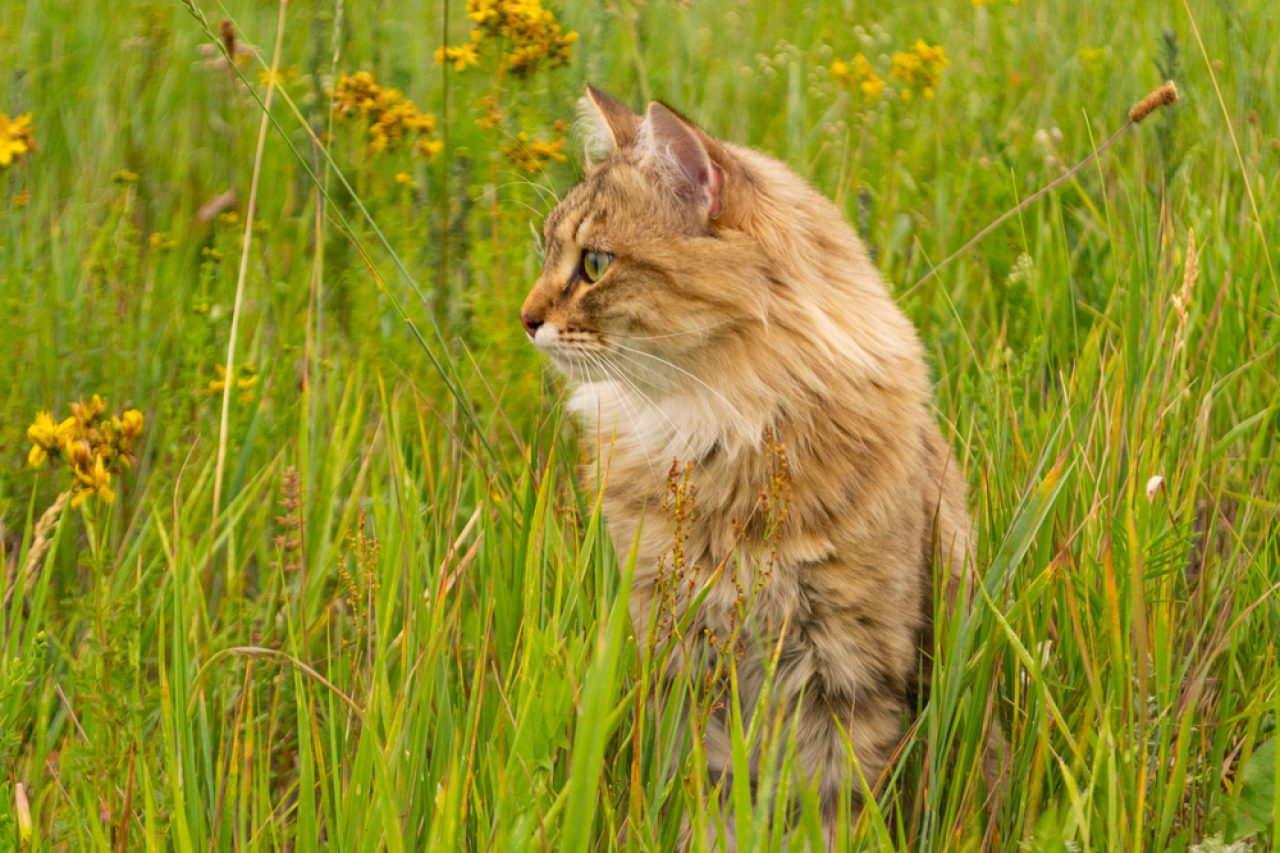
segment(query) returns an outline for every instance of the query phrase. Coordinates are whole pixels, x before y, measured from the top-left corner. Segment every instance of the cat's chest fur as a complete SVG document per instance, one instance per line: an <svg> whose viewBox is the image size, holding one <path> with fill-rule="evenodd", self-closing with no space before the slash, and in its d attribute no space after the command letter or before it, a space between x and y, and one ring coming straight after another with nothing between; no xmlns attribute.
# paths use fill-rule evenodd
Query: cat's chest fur
<svg viewBox="0 0 1280 853"><path fill-rule="evenodd" d="M744 588L752 591L752 604L761 620L775 625L816 620L810 599L856 608L897 604L909 612L915 605L915 574L901 572L902 563L919 558L909 551L920 519L910 514L887 518L885 503L896 499L886 485L910 472L895 469L901 454L880 452L889 440L910 443L911 423L894 433L814 429L813 418L828 415L819 404L811 411L758 411L753 418L726 409L708 394L656 399L623 383L597 382L577 387L569 405L583 420L603 481L605 515L615 547L622 559L636 548L632 617L640 630L654 589L661 589L664 575L676 572L698 584L713 581L699 615L713 630L734 623ZM850 558L864 565L859 578L847 577Z"/></svg>

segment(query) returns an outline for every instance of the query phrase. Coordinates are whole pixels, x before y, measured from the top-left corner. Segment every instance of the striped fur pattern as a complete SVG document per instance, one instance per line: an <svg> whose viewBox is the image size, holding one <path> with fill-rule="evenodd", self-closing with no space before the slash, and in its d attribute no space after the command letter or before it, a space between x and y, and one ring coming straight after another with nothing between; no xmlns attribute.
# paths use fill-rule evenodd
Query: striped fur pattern
<svg viewBox="0 0 1280 853"><path fill-rule="evenodd" d="M737 665L743 706L752 706L765 676L761 649L781 647L774 693L798 717L797 752L803 772L818 782L830 834L856 763L872 784L886 766L914 707L922 645L930 630L935 565L952 593L968 556L970 531L962 473L931 415L931 387L918 334L893 301L859 238L834 206L782 163L751 149L717 141L663 105L653 102L643 117L591 88L583 108L603 156L545 221L545 266L521 311L533 343L574 383L569 406L587 425L606 467L604 506L610 534L620 555L639 547L630 612L643 648L666 571L682 560L700 583L713 579L688 636L726 635L742 624L754 639ZM785 456L789 496L784 530L770 543L760 503L778 472L779 449ZM695 511L683 526L660 509L670 490L674 461L696 487ZM729 740L720 717L701 733L712 772L728 772ZM585 251L612 256L605 274L593 282L583 273ZM740 608L743 583L761 588L745 618ZM853 814L859 809L858 784L852 783ZM684 667L695 655L672 655Z"/></svg>

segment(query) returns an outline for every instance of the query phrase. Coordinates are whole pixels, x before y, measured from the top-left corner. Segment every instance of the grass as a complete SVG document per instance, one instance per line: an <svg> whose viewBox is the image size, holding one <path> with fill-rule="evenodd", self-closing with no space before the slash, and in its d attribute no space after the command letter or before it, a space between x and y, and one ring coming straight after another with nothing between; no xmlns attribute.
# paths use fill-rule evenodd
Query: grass
<svg viewBox="0 0 1280 853"><path fill-rule="evenodd" d="M0 844L38 849L671 849L685 814L697 828L725 819L695 743L672 744L678 728L647 701L652 662L639 655L625 614L626 556L610 552L593 486L575 480L586 444L559 412L560 387L524 341L515 313L539 266L533 230L574 176L576 153L532 176L515 168L503 145L557 137L587 79L636 106L661 96L719 135L778 155L845 207L930 346L942 417L967 467L982 578L972 612L945 631L933 699L848 844L875 849L1210 850L1217 841L1280 847L1275 728L1280 709L1278 246L1280 22L1266 0L1145 4L997 2L791 4L560 2L559 21L582 35L566 68L498 75L493 54L465 72L432 63L437 46L467 41L461 3L296 3L287 12L247 254L242 250L250 188L279 8L267 2L195 3L214 29L228 16L251 51L238 76L201 48L210 34L183 4L146 3L101 10L58 0L0 6L0 112L33 114L38 150L0 173L0 448L0 552L7 607L0 610ZM61 512L41 546L35 529L68 480L25 465L31 418L96 393L147 418L134 469L113 479L117 500ZM327 83L363 68L437 115L438 156L369 152L358 127L330 119ZM917 289L908 286L971 235L1090 151L1124 120L1128 106L1170 76L1185 99L1130 133L1100 161ZM887 79L890 55L923 37L951 59L933 99L885 97L871 107L829 79L830 62L862 51ZM1010 733L1013 786L988 835L980 778L981 728L993 715ZM744 848L781 849L783 824L741 787L723 792ZM761 787L800 798L800 837L814 838L814 801L783 756ZM789 721L762 714L734 719L737 760L759 739L787 742ZM235 363L256 369L251 395L211 389L236 322ZM237 200L206 222L196 212L230 187ZM698 713L716 698L692 684L684 697ZM503 116L493 130L478 126L490 96ZM29 550L48 547L24 578Z"/></svg>

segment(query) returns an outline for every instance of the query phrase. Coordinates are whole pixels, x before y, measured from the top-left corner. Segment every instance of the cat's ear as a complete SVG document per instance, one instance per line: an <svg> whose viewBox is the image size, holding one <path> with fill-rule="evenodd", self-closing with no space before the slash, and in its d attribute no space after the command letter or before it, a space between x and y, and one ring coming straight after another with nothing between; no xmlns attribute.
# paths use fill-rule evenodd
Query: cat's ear
<svg viewBox="0 0 1280 853"><path fill-rule="evenodd" d="M712 220L720 216L724 175L723 171L714 161L709 146L716 145L709 137L660 102L651 102L638 134L638 147L645 148L660 172L672 179L679 195L697 206L700 213Z"/></svg>
<svg viewBox="0 0 1280 853"><path fill-rule="evenodd" d="M579 120L584 129L585 152L589 161L605 159L620 149L629 147L635 142L642 119L623 104L592 86L588 84L586 94L579 102Z"/></svg>

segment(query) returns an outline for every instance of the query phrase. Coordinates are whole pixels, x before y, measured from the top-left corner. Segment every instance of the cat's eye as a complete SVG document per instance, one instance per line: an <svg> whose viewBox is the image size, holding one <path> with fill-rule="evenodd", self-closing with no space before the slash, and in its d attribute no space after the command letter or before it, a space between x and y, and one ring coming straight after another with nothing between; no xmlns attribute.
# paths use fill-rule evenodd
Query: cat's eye
<svg viewBox="0 0 1280 853"><path fill-rule="evenodd" d="M596 283L605 273L614 257L610 253L591 250L585 250L582 257L582 273L589 282Z"/></svg>

